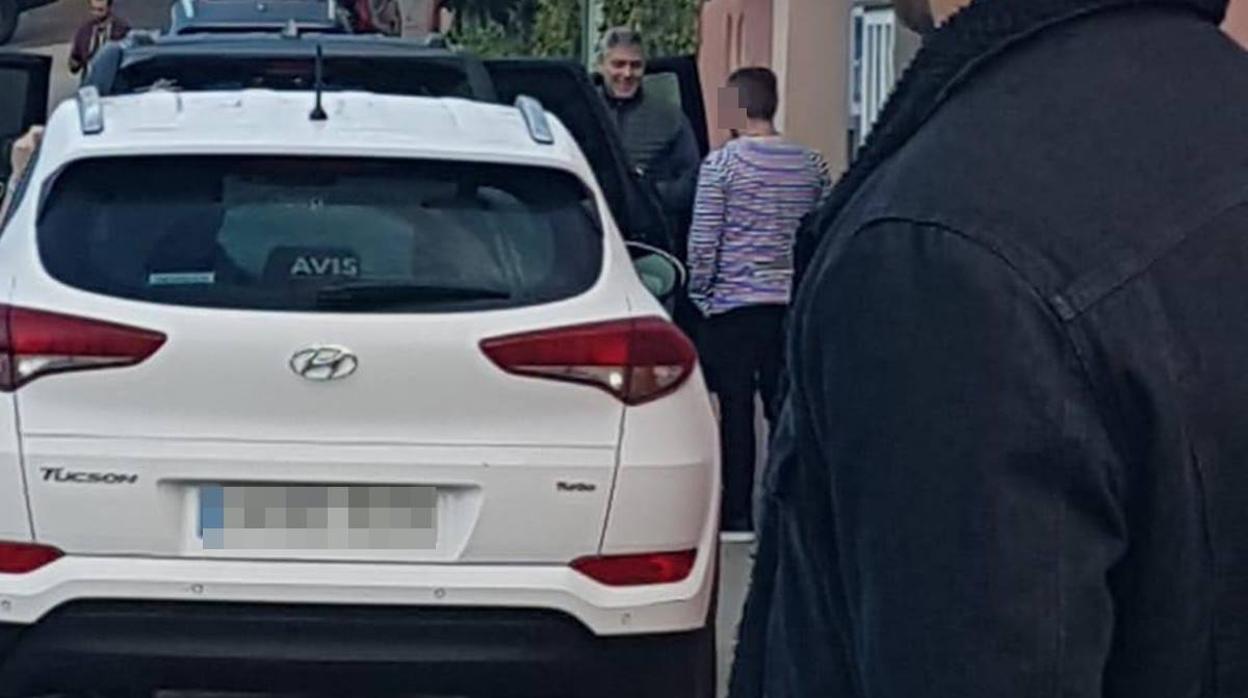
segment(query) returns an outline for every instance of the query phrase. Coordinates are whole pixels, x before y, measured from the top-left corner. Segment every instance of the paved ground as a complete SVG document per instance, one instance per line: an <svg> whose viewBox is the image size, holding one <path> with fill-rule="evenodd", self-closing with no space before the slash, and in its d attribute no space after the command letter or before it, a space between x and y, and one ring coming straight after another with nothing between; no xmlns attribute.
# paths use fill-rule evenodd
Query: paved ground
<svg viewBox="0 0 1248 698"><path fill-rule="evenodd" d="M720 691L721 696L725 695L727 682L741 609L744 602L750 574L752 545L740 543L723 543L721 550L721 578L720 607L718 615L718 648Z"/></svg>

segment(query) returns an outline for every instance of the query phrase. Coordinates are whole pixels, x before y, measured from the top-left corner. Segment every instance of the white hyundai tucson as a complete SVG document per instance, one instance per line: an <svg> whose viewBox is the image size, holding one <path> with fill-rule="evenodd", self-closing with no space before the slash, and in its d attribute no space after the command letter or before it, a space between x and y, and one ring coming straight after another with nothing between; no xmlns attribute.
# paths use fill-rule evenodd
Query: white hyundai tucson
<svg viewBox="0 0 1248 698"><path fill-rule="evenodd" d="M718 462L715 420L691 343L670 323L656 295L672 290L665 258L626 246L581 151L562 125L529 99L510 105L339 92L325 96L322 115L306 93L165 91L99 100L88 90L55 111L0 239L0 696L76 694L139 696L158 690L272 691L350 696L713 696Z"/></svg>

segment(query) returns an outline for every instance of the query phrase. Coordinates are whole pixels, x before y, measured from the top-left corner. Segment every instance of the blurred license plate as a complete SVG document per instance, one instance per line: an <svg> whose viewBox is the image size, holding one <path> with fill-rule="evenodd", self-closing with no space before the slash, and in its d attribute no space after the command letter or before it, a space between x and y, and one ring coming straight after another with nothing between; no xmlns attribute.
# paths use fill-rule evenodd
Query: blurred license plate
<svg viewBox="0 0 1248 698"><path fill-rule="evenodd" d="M424 486L339 486L213 485L199 487L199 534L205 550L428 550L436 547L437 488Z"/></svg>

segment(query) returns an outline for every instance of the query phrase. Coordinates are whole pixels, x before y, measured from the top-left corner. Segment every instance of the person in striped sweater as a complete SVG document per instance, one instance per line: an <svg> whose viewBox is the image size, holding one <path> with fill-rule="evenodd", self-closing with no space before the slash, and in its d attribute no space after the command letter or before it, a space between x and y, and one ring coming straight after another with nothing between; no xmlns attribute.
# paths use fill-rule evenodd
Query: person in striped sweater
<svg viewBox="0 0 1248 698"><path fill-rule="evenodd" d="M781 369L784 318L793 290L795 236L800 222L830 191L832 183L827 162L816 152L782 137L773 124L779 101L776 75L767 68L753 67L734 71L720 94L721 123L733 128L734 138L707 158L700 171L688 248L689 296L706 319L699 340L709 382L719 398L723 460L723 531L749 534L753 529L752 502L756 448L754 430L755 396L761 393L769 425L773 421Z"/></svg>

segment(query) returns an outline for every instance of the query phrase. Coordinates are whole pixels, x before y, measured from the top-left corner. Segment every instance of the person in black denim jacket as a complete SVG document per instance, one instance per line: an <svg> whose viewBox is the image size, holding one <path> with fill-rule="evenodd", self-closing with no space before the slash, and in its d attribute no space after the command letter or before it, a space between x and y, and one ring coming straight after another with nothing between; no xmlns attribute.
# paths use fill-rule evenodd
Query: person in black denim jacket
<svg viewBox="0 0 1248 698"><path fill-rule="evenodd" d="M1248 284L1248 55L1219 30L1227 0L902 0L898 11L928 35L862 154L800 237L802 279L788 327L788 391L767 473L757 559L733 671L732 698L988 698L1034 696L1073 698L1244 698L1248 693Z"/></svg>

